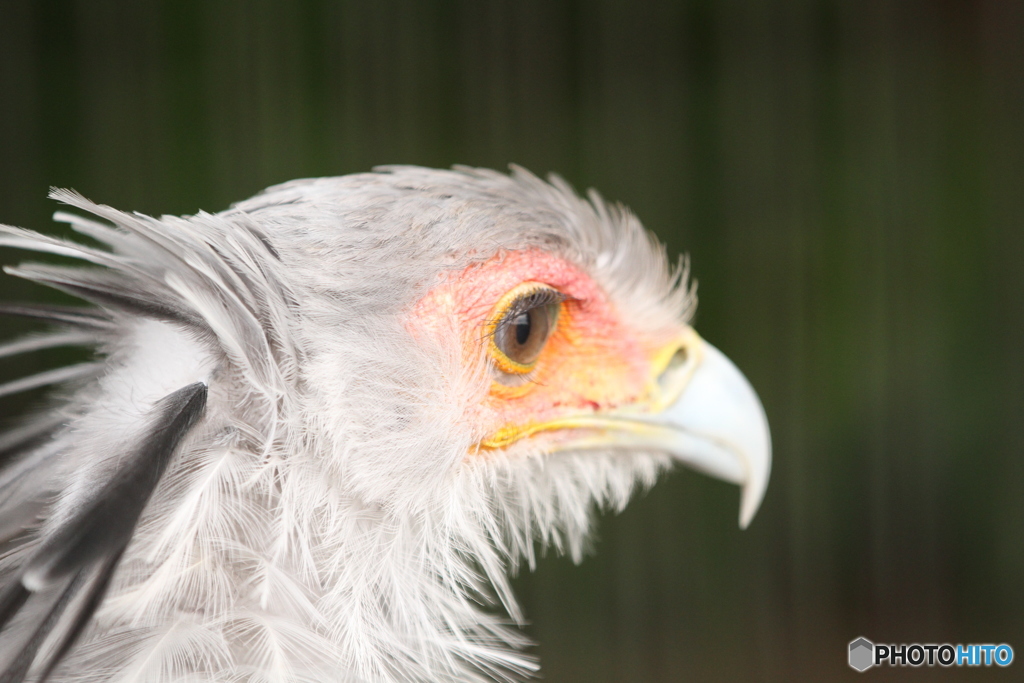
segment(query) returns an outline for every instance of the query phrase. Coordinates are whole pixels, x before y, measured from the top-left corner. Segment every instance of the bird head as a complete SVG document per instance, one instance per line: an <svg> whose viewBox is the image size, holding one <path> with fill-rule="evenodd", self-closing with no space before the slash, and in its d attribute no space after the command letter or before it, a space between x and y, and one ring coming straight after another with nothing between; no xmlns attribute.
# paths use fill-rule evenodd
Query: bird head
<svg viewBox="0 0 1024 683"><path fill-rule="evenodd" d="M28 542L7 567L25 595L61 585L62 547L93 547L95 522L80 522L113 496L125 470L122 442L158 444L167 457L126 531L101 549L80 553L77 577L106 576L87 651L112 671L169 658L204 671L272 670L283 681L302 674L326 680L318 662L343 662L339 680L478 680L480 675L528 673L533 664L504 651L524 642L476 604L493 591L515 621L523 620L506 577L523 559L532 567L538 542L581 558L595 506L616 509L677 462L741 486L740 526L749 524L765 492L772 458L767 420L756 394L735 366L691 327L696 300L684 267L671 268L663 249L627 210L607 204L595 193L582 200L557 176L547 183L516 167L510 175L463 167L450 171L392 166L371 174L297 181L274 187L219 214L157 219L120 213L66 193L59 198L114 225L63 215L75 228L112 247L104 252L7 229L0 243L75 256L107 268L111 276L43 265L14 272L97 302L103 311L88 335L106 354L79 377L43 459L30 449L43 476L19 501L57 494L40 525L25 523ZM122 646L132 625L141 642L183 615L199 633L189 657ZM259 644L284 641L275 660ZM163 436L172 422L179 433L171 442Z"/></svg>

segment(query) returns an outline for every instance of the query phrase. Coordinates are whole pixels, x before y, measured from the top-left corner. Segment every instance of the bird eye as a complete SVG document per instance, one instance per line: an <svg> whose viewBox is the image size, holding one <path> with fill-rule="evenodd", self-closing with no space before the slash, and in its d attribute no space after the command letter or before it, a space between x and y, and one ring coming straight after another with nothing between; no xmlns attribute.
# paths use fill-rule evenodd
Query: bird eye
<svg viewBox="0 0 1024 683"><path fill-rule="evenodd" d="M499 301L493 323L491 353L499 369L508 374L521 375L532 370L548 339L556 326L564 295L552 288L538 283L523 283L508 293Z"/></svg>

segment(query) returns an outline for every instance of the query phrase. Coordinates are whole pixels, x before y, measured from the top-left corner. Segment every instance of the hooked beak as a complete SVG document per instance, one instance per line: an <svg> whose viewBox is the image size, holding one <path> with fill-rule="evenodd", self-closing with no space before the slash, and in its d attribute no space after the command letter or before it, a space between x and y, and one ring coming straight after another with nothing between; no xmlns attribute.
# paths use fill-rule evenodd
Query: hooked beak
<svg viewBox="0 0 1024 683"><path fill-rule="evenodd" d="M481 449L503 448L519 440L540 433L560 433L566 436L550 445L551 452L614 448L664 451L691 468L741 486L739 525L746 529L759 507L767 487L771 466L771 439L766 415L756 393L744 376L724 354L701 338L692 328L687 328L680 337L657 353L645 401L602 412L568 416L540 423L504 428L478 444Z"/></svg>
<svg viewBox="0 0 1024 683"><path fill-rule="evenodd" d="M634 406L602 414L563 419L535 427L536 431L563 428L583 429L591 435L561 444L559 450L573 450L611 446L665 451L689 467L741 486L739 526L746 529L764 498L771 469L771 439L766 415L756 393L744 376L727 357L689 328L682 338L662 351L660 362L655 363L656 378L652 383L653 404L644 407Z"/></svg>
<svg viewBox="0 0 1024 683"><path fill-rule="evenodd" d="M743 374L724 354L692 332L673 355L679 362L670 361L658 380L664 396L671 401L660 411L643 420L656 428L650 434L650 445L661 447L692 468L741 486L739 526L746 529L759 507L765 494L771 469L771 441L767 417L758 396Z"/></svg>

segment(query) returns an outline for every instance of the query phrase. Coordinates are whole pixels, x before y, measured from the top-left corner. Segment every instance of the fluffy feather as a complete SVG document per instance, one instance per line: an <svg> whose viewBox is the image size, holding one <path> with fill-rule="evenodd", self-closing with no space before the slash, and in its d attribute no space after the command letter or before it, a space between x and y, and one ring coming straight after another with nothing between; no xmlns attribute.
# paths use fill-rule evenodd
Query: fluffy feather
<svg viewBox="0 0 1024 683"><path fill-rule="evenodd" d="M90 267L26 266L9 272L81 296L99 308L78 310L6 307L7 312L37 315L64 330L1 348L7 353L96 340L101 361L7 384L7 392L74 379L56 411L61 418L27 430L4 482L0 514L20 522L0 565L16 603L33 554L51 546L124 465L122 442L160 408L162 397L196 382L209 383L205 412L171 459L119 562L108 549L103 566L77 580L91 586L78 599L79 615L99 607L87 624L19 612L10 629L50 622L77 641L47 639L32 670L55 681L477 681L528 678L537 668L513 623L523 620L506 577L523 561L533 567L536 542L581 559L595 506L621 509L638 486L649 486L669 461L665 454L628 452L547 455L535 451L467 460L466 452L480 438L461 421L467 406L480 399L486 367L465 364L458 338L414 342L402 314L447 274L505 251L535 247L558 253L587 271L638 324L655 329L685 322L696 303L681 269L669 269L663 251L626 210L606 205L595 193L583 201L558 177L547 183L518 168L510 176L466 167L451 171L392 166L376 173L286 183L218 214L155 218L116 211L62 190L51 196L97 219L60 212L56 218L107 246L107 251L3 226L0 244L78 258ZM481 607L497 599L512 620ZM9 651L7 661L24 670L32 663ZM51 673L45 664L64 658Z"/></svg>

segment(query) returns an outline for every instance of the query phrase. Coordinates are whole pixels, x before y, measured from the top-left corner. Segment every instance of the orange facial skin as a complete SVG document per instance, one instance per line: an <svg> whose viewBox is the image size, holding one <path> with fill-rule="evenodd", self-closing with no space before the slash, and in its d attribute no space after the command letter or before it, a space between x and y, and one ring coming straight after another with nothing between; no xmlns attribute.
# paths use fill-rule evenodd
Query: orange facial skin
<svg viewBox="0 0 1024 683"><path fill-rule="evenodd" d="M535 432L538 425L568 417L583 416L647 402L654 372L652 365L671 339L646 337L643 332L629 327L601 288L590 277L568 261L537 249L501 253L489 260L450 275L419 301L412 311L411 326L428 332L455 319L460 330L466 362L475 363L484 357L493 369L490 389L473 420L487 436L480 443L484 449L505 446ZM539 356L533 370L520 378L503 376L489 355L494 352L487 333L503 312L495 307L506 293L526 281L552 286L566 296L555 328Z"/></svg>

